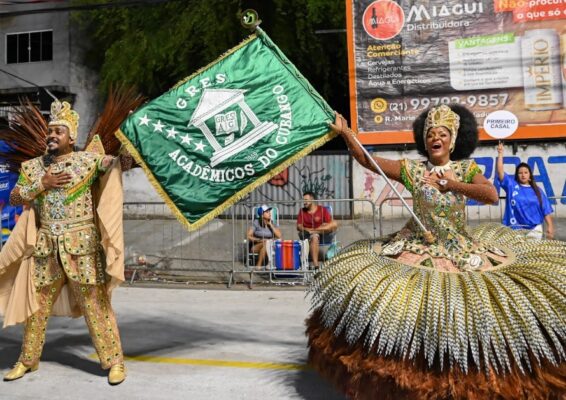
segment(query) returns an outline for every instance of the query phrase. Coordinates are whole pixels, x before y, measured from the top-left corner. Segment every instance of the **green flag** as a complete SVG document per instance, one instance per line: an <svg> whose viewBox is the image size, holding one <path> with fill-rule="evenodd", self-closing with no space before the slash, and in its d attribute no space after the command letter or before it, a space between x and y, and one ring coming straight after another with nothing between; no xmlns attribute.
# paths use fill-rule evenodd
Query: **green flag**
<svg viewBox="0 0 566 400"><path fill-rule="evenodd" d="M218 215L252 190L333 137L328 124L334 120L334 112L263 31L258 29L256 33L209 65L179 83L166 93L141 107L122 124L117 136L143 168L152 183L180 221L189 229L196 229Z"/></svg>

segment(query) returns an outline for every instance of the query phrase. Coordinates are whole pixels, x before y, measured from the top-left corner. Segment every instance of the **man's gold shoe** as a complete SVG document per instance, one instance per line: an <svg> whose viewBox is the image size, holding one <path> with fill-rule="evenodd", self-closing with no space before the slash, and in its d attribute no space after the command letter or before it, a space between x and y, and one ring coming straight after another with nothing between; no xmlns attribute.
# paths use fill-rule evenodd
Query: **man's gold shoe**
<svg viewBox="0 0 566 400"><path fill-rule="evenodd" d="M112 385L116 385L121 383L125 380L126 376L126 370L125 366L122 362L121 364L117 364L112 366L109 371L108 378L108 382Z"/></svg>
<svg viewBox="0 0 566 400"><path fill-rule="evenodd" d="M37 370L39 366L39 362L34 365L30 367L25 366L22 362L17 362L14 366L4 377L4 381L12 381L18 379L22 377L28 372L33 372Z"/></svg>

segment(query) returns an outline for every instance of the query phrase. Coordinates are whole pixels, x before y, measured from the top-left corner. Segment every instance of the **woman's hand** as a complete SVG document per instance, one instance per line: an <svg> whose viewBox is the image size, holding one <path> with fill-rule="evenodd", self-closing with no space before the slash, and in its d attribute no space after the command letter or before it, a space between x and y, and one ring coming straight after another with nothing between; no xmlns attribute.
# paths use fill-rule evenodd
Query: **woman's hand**
<svg viewBox="0 0 566 400"><path fill-rule="evenodd" d="M498 180L503 181L504 177L503 155L504 151L503 142L501 141L500 141L497 148L498 155L496 165L496 176L500 179Z"/></svg>
<svg viewBox="0 0 566 400"><path fill-rule="evenodd" d="M498 155L501 157L503 156L504 150L503 142L501 141L500 141L497 148Z"/></svg>
<svg viewBox="0 0 566 400"><path fill-rule="evenodd" d="M424 184L440 189L440 187L438 183L439 179L437 175L435 174L431 174L422 177L422 180Z"/></svg>
<svg viewBox="0 0 566 400"><path fill-rule="evenodd" d="M555 232L553 219L551 214L549 214L544 217L545 235L546 239L550 240L554 239L554 234Z"/></svg>
<svg viewBox="0 0 566 400"><path fill-rule="evenodd" d="M425 176L421 179L424 183L437 189L442 193L444 193L450 190L449 186L452 181L453 180L447 179L444 177L440 177L436 174L431 174L426 176Z"/></svg>
<svg viewBox="0 0 566 400"><path fill-rule="evenodd" d="M348 123L344 117L340 114L336 112L335 115L335 120L334 124L330 124L331 129L341 135L350 135L355 136L355 133L348 127Z"/></svg>

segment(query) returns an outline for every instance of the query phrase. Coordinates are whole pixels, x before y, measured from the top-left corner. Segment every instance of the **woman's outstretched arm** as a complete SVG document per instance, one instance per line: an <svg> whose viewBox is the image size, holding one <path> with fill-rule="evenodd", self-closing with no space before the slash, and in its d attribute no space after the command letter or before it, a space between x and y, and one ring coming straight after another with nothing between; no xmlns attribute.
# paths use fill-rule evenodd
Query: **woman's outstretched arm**
<svg viewBox="0 0 566 400"><path fill-rule="evenodd" d="M331 125L331 128L342 136L346 143L352 156L357 160L360 165L374 172L380 174L361 149L360 146L354 138L357 134L352 130L350 129L347 122L343 116L337 113L336 115L335 123ZM380 157L373 157L373 158L388 178L401 182L401 161L397 160L391 160Z"/></svg>

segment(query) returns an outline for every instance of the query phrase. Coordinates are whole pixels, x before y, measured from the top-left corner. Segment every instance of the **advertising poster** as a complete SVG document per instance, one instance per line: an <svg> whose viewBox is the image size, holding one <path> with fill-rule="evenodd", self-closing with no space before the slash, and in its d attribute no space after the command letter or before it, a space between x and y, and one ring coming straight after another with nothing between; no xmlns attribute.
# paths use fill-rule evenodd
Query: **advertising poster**
<svg viewBox="0 0 566 400"><path fill-rule="evenodd" d="M432 0L428 1L386 0L347 0L348 47L352 126L360 132L360 140L366 144L408 143L413 141L411 129L414 119L428 107L444 103L458 103L469 107L474 113L481 127L486 115L496 110L508 110L519 118L519 129L508 139L566 139L566 0L484 0L476 1ZM480 139L490 139L482 129Z"/></svg>
<svg viewBox="0 0 566 400"><path fill-rule="evenodd" d="M19 174L9 171L8 164L5 159L0 158L0 235L0 239L2 243L6 242L10 234L16 223L19 216L22 212L22 207L20 206L14 207L9 204L9 197L12 190L16 184ZM3 141L0 141L0 151L6 152L10 152L10 147L6 146Z"/></svg>

